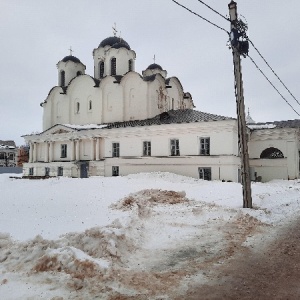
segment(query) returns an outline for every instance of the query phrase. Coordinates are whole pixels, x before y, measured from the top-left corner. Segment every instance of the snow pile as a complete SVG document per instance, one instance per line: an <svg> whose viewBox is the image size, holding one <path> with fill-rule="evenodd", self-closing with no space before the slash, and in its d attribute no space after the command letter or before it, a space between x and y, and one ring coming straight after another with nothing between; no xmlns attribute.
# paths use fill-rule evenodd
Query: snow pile
<svg viewBox="0 0 300 300"><path fill-rule="evenodd" d="M2 209L0 215L0 294L3 299L114 299L175 299L183 299L187 288L196 284L210 282L217 266L236 255L243 248L266 242L266 231L271 238L274 226L283 225L299 214L299 197L300 181L274 181L266 184L254 182L252 189L254 209L242 209L241 185L235 183L209 182L167 173L151 173L109 178L70 179L66 178L42 180L14 180L5 175L0 175L0 188L2 192L0 203Z"/></svg>

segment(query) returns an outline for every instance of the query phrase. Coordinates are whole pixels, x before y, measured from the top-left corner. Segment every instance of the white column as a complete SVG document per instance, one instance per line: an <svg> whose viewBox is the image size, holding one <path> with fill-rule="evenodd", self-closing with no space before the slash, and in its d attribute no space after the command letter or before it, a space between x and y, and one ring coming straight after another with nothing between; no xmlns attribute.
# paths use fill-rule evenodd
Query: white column
<svg viewBox="0 0 300 300"><path fill-rule="evenodd" d="M91 148L91 156L90 160L95 160L95 150L94 152L95 145L93 137L90 141L92 142L90 142Z"/></svg>
<svg viewBox="0 0 300 300"><path fill-rule="evenodd" d="M33 144L31 141L29 147L30 147L29 156L29 163L32 163L33 161Z"/></svg>
<svg viewBox="0 0 300 300"><path fill-rule="evenodd" d="M33 150L33 162L36 162L37 160L37 143L32 144L34 145Z"/></svg>
<svg viewBox="0 0 300 300"><path fill-rule="evenodd" d="M75 159L75 140L72 140L71 143L71 161L74 161Z"/></svg>
<svg viewBox="0 0 300 300"><path fill-rule="evenodd" d="M97 161L101 158L99 156L100 154L100 138L96 138L96 159Z"/></svg>
<svg viewBox="0 0 300 300"><path fill-rule="evenodd" d="M51 141L49 147L49 161L52 162L53 160L53 152L54 142Z"/></svg>
<svg viewBox="0 0 300 300"><path fill-rule="evenodd" d="M79 161L80 159L80 148L79 150L80 146L80 140L76 140L76 149L75 156L75 160Z"/></svg>
<svg viewBox="0 0 300 300"><path fill-rule="evenodd" d="M44 162L49 162L49 146L48 142L45 142L45 157Z"/></svg>

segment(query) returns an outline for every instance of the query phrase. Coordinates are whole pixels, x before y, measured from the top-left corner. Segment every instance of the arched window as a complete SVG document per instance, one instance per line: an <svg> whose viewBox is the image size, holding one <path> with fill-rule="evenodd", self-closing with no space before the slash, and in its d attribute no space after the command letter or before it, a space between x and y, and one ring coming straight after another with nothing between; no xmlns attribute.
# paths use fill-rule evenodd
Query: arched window
<svg viewBox="0 0 300 300"><path fill-rule="evenodd" d="M80 109L80 103L78 102L76 102L76 113L79 113Z"/></svg>
<svg viewBox="0 0 300 300"><path fill-rule="evenodd" d="M62 70L60 73L60 84L61 86L65 86L65 71Z"/></svg>
<svg viewBox="0 0 300 300"><path fill-rule="evenodd" d="M105 62L101 61L99 63L99 77L102 78L104 77L104 63Z"/></svg>
<svg viewBox="0 0 300 300"><path fill-rule="evenodd" d="M116 75L116 58L112 58L111 61L111 75Z"/></svg>
<svg viewBox="0 0 300 300"><path fill-rule="evenodd" d="M89 103L89 108L88 106L89 110L92 110L92 100L90 100Z"/></svg>
<svg viewBox="0 0 300 300"><path fill-rule="evenodd" d="M77 74L77 76L82 75L81 71L78 71Z"/></svg>
<svg viewBox="0 0 300 300"><path fill-rule="evenodd" d="M272 147L266 149L261 153L260 158L265 159L271 159L284 158L283 154L279 149Z"/></svg>
<svg viewBox="0 0 300 300"><path fill-rule="evenodd" d="M132 71L133 71L133 61L131 60L128 61L128 66L129 72Z"/></svg>

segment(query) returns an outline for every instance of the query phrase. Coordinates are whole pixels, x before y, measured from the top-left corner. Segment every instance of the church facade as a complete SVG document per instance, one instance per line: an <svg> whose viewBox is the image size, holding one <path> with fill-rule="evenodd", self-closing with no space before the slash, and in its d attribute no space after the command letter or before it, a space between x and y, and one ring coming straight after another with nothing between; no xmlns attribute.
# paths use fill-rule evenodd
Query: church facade
<svg viewBox="0 0 300 300"><path fill-rule="evenodd" d="M71 55L65 57L57 63L58 73L58 85L51 89L46 99L41 104L43 111L43 130L40 134L24 135L25 140L30 146L29 162L23 165L23 173L24 177L62 176L77 177L126 175L131 173L163 171L209 180L239 181L240 159L238 151L237 119L202 112L195 110L191 94L185 91L177 77L167 77L167 71L157 64L151 64L140 74L135 71L136 54L125 40L114 36L103 40L93 52L94 66L93 77L85 73L86 67L79 59ZM257 169L263 170L256 160L257 150L261 146L257 133L255 139L250 142L250 154ZM258 172L253 171L253 176L259 177ZM294 170L293 177L300 175ZM249 132L249 138L255 134ZM280 164L288 165L287 161Z"/></svg>

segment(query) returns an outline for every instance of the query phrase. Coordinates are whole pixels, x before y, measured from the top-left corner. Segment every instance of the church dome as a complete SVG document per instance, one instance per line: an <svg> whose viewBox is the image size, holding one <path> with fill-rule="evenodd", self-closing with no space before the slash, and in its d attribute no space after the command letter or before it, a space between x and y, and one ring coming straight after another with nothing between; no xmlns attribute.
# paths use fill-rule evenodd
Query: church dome
<svg viewBox="0 0 300 300"><path fill-rule="evenodd" d="M154 63L150 65L146 68L151 70L156 69L163 70L161 66L157 64Z"/></svg>
<svg viewBox="0 0 300 300"><path fill-rule="evenodd" d="M65 57L61 60L64 62L71 61L75 63L81 63L81 62L77 57L70 55Z"/></svg>
<svg viewBox="0 0 300 300"><path fill-rule="evenodd" d="M123 47L129 50L131 49L128 43L123 39L119 37L113 36L114 37L109 37L105 39L99 44L99 49L100 47L111 46L113 48L114 48L118 49Z"/></svg>

